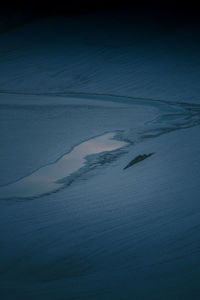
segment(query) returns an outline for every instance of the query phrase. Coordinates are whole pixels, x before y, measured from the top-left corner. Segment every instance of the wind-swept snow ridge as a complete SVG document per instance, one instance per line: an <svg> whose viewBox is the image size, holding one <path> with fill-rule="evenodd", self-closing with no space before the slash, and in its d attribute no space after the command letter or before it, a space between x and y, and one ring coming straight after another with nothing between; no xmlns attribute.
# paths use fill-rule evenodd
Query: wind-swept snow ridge
<svg viewBox="0 0 200 300"><path fill-rule="evenodd" d="M0 188L1 194L0 198L32 198L44 195L58 190L64 186L67 182L67 179L73 174L82 168L86 165L86 156L117 150L124 147L129 143L121 141L114 139L116 132L111 132L100 136L92 138L76 146L68 153L63 156L55 162L43 167L42 167L31 174L13 183L7 185Z"/></svg>

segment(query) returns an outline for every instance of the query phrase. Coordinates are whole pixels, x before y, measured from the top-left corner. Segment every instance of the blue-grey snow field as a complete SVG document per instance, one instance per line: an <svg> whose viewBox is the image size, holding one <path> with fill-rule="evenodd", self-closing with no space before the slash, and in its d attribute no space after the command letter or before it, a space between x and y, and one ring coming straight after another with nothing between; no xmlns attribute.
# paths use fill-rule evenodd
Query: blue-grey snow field
<svg viewBox="0 0 200 300"><path fill-rule="evenodd" d="M200 299L200 87L200 45L195 32L161 28L155 24L143 25L139 21L129 27L129 19L107 13L77 16L65 18L55 17L41 19L0 34L0 300L90 300L144 300L196 300Z"/></svg>

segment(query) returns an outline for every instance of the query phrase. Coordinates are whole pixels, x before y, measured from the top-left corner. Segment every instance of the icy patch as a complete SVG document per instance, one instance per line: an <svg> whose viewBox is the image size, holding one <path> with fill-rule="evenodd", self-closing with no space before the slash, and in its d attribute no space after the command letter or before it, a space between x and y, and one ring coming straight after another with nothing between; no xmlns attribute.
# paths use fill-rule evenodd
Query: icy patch
<svg viewBox="0 0 200 300"><path fill-rule="evenodd" d="M68 178L86 165L87 161L86 158L87 156L101 153L114 151L126 146L129 143L114 139L116 132L111 132L105 134L101 136L95 137L80 144L76 146L68 153L63 156L55 162L43 167L42 167L31 174L13 183L7 185L0 188L1 195L0 198L30 198L37 197L42 195L51 193L57 191L65 185Z"/></svg>

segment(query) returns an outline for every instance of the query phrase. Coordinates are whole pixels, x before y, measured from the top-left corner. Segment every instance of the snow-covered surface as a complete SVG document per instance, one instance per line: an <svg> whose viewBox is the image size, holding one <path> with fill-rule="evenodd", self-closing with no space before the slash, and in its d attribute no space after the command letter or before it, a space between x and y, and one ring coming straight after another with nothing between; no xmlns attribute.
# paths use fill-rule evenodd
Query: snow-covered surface
<svg viewBox="0 0 200 300"><path fill-rule="evenodd" d="M25 92L30 93L79 92L120 95L149 98L173 101L198 102L200 90L199 80L200 74L200 59L199 55L200 47L198 31L187 32L187 28L180 32L176 28L166 29L154 24L149 24L142 20L134 25L131 16L126 16L108 13L94 15L86 15L68 18L51 18L33 22L1 35L0 40L0 87L1 91Z"/></svg>
<svg viewBox="0 0 200 300"><path fill-rule="evenodd" d="M110 19L109 14L105 14L104 19L90 16L77 18L44 20L24 26L1 36L0 79L0 135L1 139L0 156L0 189L33 173L52 165L62 157L66 157L74 147L92 141L97 137L113 136L116 145L127 145L115 151L109 151L87 156L87 167L67 185L58 191L32 199L0 199L0 294L2 299L109 299L175 299L199 299L199 268L200 192L200 146L199 131L200 117L199 94L199 53L192 43L181 52L177 41L167 40L163 46L163 40L140 38L137 27L130 35L129 26ZM151 157L125 170L125 166L139 154L155 153ZM96 22L96 28L91 27L92 21ZM181 42L186 45L186 39Z"/></svg>

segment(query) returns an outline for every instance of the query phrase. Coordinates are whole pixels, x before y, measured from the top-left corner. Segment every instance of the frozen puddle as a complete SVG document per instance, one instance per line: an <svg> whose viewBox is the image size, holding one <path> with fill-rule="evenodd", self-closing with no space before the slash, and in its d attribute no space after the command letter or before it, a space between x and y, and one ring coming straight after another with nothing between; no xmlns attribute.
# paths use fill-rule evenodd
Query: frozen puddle
<svg viewBox="0 0 200 300"><path fill-rule="evenodd" d="M36 197L56 191L63 187L66 184L67 178L85 166L87 162L86 158L87 156L115 150L120 149L128 144L125 142L114 139L116 132L110 132L112 133L107 133L101 136L95 137L80 144L76 146L68 153L63 156L55 162L43 167L42 167L31 174L13 183L0 187L0 198L4 199L9 198L31 198Z"/></svg>

